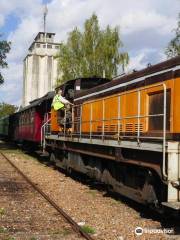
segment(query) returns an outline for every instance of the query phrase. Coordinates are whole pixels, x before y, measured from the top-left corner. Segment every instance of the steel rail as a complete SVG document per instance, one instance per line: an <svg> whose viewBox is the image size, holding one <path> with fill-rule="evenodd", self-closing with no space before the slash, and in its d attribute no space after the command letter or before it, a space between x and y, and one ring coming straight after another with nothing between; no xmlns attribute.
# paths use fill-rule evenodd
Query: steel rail
<svg viewBox="0 0 180 240"><path fill-rule="evenodd" d="M75 232L80 234L83 237L88 240L94 240L89 234L85 233L82 229L67 213L52 200L43 190L34 183L31 180L31 179L26 176L11 160L5 155L1 152L0 153L8 162L12 167L16 169L16 170L31 186L42 196L43 196L46 201L57 210L60 215L71 225Z"/></svg>

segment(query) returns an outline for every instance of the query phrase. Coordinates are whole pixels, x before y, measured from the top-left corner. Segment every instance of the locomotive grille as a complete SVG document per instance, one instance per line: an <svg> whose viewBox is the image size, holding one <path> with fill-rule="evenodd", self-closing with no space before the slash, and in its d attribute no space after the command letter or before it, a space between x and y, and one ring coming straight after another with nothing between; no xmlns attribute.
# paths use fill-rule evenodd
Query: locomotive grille
<svg viewBox="0 0 180 240"><path fill-rule="evenodd" d="M128 133L132 133L133 131L133 123L127 123L126 126L126 132Z"/></svg>
<svg viewBox="0 0 180 240"><path fill-rule="evenodd" d="M139 132L143 132L143 125L141 122L140 124L134 123L136 124L131 123L127 123L126 126L126 132L129 133L137 133L138 131L138 125L139 127Z"/></svg>
<svg viewBox="0 0 180 240"><path fill-rule="evenodd" d="M117 132L118 130L118 126L115 124L111 124L109 127L109 131L112 132Z"/></svg>
<svg viewBox="0 0 180 240"><path fill-rule="evenodd" d="M104 132L112 132L117 133L118 131L118 125L116 124L111 124L109 125L105 125L104 128ZM102 126L97 126L97 132L102 132ZM122 132L122 124L120 124L119 131Z"/></svg>
<svg viewBox="0 0 180 240"><path fill-rule="evenodd" d="M139 125L139 131L142 132L143 132L143 124L141 122L140 124L136 124L135 125L135 132L138 132L138 125Z"/></svg>

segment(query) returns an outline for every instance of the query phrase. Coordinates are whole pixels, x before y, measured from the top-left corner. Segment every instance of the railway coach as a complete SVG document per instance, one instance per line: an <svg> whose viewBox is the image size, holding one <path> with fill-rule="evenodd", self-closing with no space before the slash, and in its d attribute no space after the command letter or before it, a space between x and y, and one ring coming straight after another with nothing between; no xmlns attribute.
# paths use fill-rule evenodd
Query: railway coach
<svg viewBox="0 0 180 240"><path fill-rule="evenodd" d="M13 125L14 133L14 141L22 142L25 146L26 143L29 146L37 148L40 146L42 136L41 135L41 130L43 123L49 119L49 114L51 107L51 103L54 96L54 92L49 92L44 96L33 101L28 106L23 108L13 116L14 124L12 123L10 124L11 128Z"/></svg>
<svg viewBox="0 0 180 240"><path fill-rule="evenodd" d="M1 118L0 119L0 138L3 139L8 139L9 131L9 116L5 116Z"/></svg>
<svg viewBox="0 0 180 240"><path fill-rule="evenodd" d="M31 149L37 149L40 147L42 136L43 133L41 132L42 126L49 118L50 116L49 112L50 114L52 100L54 96L54 91L48 93L44 96L33 101L27 106L21 109L17 112L8 116L4 117L0 119L0 136L1 138L10 140L24 145Z"/></svg>
<svg viewBox="0 0 180 240"><path fill-rule="evenodd" d="M115 78L112 81L81 92L75 92L73 100L72 117L71 126L66 129L66 113L63 119L64 123L63 127L59 125L58 115L52 109L51 122L51 131L47 133L44 140L46 149L51 154L51 160L55 161L57 165L70 171L76 170L105 183L114 191L124 195L136 201L153 207L160 210L165 209L171 210L176 214L180 209L180 161L179 157L180 121L180 110L179 106L180 98L180 56L136 72Z"/></svg>

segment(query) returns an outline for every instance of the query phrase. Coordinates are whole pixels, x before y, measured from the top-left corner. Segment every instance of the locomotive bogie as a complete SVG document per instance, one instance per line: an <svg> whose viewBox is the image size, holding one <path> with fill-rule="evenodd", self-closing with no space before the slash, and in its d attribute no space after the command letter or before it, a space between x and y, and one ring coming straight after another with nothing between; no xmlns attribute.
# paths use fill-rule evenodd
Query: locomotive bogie
<svg viewBox="0 0 180 240"><path fill-rule="evenodd" d="M140 203L147 204L153 207L160 207L161 202L167 202L167 188L166 183L162 180L160 167L162 159L162 153L152 152L145 152L123 148L116 149L116 148L87 144L80 143L64 142L60 140L55 141L48 138L46 143L47 147L47 151L51 151L53 147L52 156L53 154L53 160L57 166L68 171L72 170L84 174L105 184L113 191L139 202ZM113 156L118 156L118 159Z"/></svg>

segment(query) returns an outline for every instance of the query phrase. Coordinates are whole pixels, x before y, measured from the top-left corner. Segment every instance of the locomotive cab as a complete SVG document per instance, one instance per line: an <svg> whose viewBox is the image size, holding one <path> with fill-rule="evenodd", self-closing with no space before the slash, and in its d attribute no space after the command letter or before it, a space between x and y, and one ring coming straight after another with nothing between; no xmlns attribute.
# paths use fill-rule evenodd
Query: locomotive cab
<svg viewBox="0 0 180 240"><path fill-rule="evenodd" d="M62 96L64 97L73 104L74 103L74 99L77 94L81 94L83 91L106 83L110 81L109 79L103 78L91 77L93 78L80 78L68 81L64 84L57 87L56 90L61 89L62 91ZM52 106L51 113L51 133L58 133L56 132L62 133L66 130L70 131L71 133L72 121L72 108L73 107L69 106L61 110L55 111L53 107Z"/></svg>

